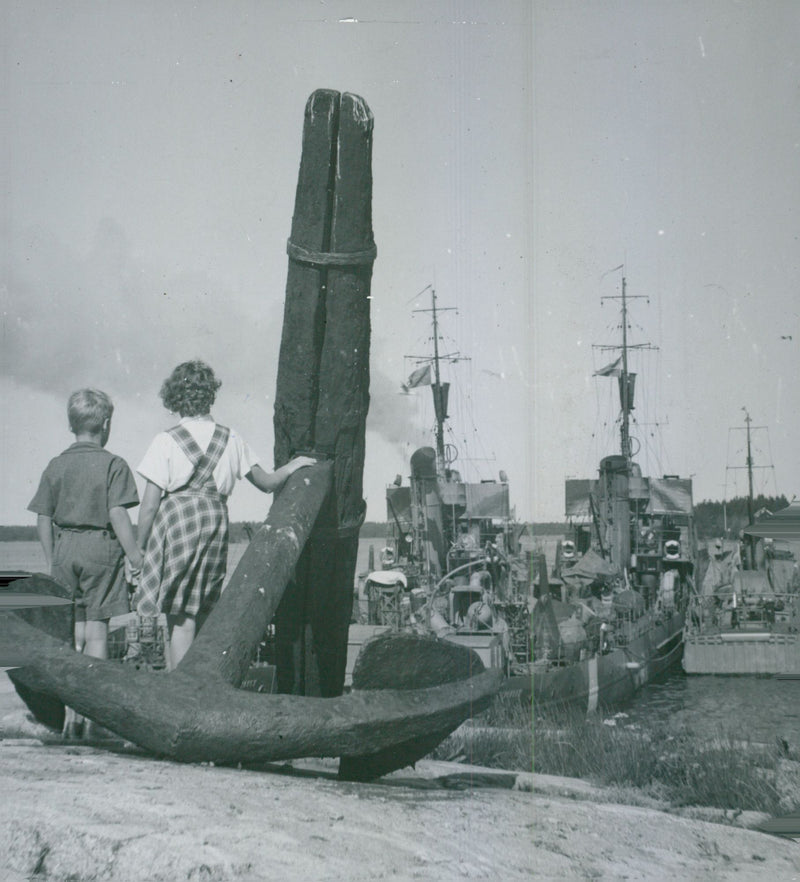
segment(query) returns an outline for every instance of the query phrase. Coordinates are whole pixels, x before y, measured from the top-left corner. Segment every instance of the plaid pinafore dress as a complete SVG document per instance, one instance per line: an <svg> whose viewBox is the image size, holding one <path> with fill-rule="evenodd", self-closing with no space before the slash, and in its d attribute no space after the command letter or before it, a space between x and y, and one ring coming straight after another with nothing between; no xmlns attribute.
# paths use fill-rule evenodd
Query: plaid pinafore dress
<svg viewBox="0 0 800 882"><path fill-rule="evenodd" d="M139 585L140 610L149 609L151 615L158 611L171 615L185 614L196 617L200 614L207 614L219 598L226 571L228 543L228 516L226 498L218 492L213 476L213 471L225 449L230 433L227 427L216 425L209 447L204 453L186 428L180 425L167 430L196 468L186 486L166 494L161 500L146 547Z"/></svg>

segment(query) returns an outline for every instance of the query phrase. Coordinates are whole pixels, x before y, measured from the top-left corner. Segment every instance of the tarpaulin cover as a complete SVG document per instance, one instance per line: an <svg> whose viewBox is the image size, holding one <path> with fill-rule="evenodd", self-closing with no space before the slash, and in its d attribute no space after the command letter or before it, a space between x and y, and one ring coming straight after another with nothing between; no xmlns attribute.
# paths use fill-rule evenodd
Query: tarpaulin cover
<svg viewBox="0 0 800 882"><path fill-rule="evenodd" d="M567 518L587 518L591 517L590 494L594 492L597 481L589 479L570 479L565 482L565 492L566 498L565 511Z"/></svg>
<svg viewBox="0 0 800 882"><path fill-rule="evenodd" d="M772 592L767 572L759 570L738 570L733 575L732 583L729 591L736 594L742 603L743 594L768 594ZM719 589L718 594L729 593Z"/></svg>
<svg viewBox="0 0 800 882"><path fill-rule="evenodd" d="M579 577L587 579L591 581L599 577L612 577L618 575L617 569L609 562L593 551L589 550L577 561L575 565L567 569L562 570L562 576L565 580L569 577Z"/></svg>
<svg viewBox="0 0 800 882"><path fill-rule="evenodd" d="M776 593L782 593L797 592L800 588L800 575L797 570L794 559L774 559L768 561L767 566L768 575L770 584Z"/></svg>
<svg viewBox="0 0 800 882"><path fill-rule="evenodd" d="M631 589L627 589L617 593L613 597L612 606L615 611L632 614L635 618L639 618L644 613L645 607L645 603L644 599L640 593Z"/></svg>
<svg viewBox="0 0 800 882"><path fill-rule="evenodd" d="M669 478L651 478L645 479L649 487L650 499L648 505L648 511L652 514L684 514L689 515L693 513L692 490L692 483L691 479Z"/></svg>
<svg viewBox="0 0 800 882"><path fill-rule="evenodd" d="M382 570L370 572L368 576L368 581L381 586L388 587L393 587L400 583L405 589L407 586L407 578L405 574L397 570Z"/></svg>
<svg viewBox="0 0 800 882"><path fill-rule="evenodd" d="M586 638L586 632L579 619L575 617L571 617L558 623L560 640L565 644L569 644L582 643Z"/></svg>
<svg viewBox="0 0 800 882"><path fill-rule="evenodd" d="M395 524L399 522L401 528L405 531L411 529L412 525L411 502L411 493L409 487L389 487L387 490L387 516L390 524Z"/></svg>
<svg viewBox="0 0 800 882"><path fill-rule="evenodd" d="M634 482L640 489L635 495L649 495L647 510L650 514L682 514L691 515L693 511L692 496L692 483L690 479L670 478L639 478ZM591 517L590 495L596 494L598 481L589 479L572 479L565 482L566 505L565 511L567 518L582 518L586 519Z"/></svg>
<svg viewBox="0 0 800 882"><path fill-rule="evenodd" d="M558 625L558 621L554 606L555 602L547 594L538 599L533 609L532 618L532 624L534 651L535 655L556 654L561 641Z"/></svg>
<svg viewBox="0 0 800 882"><path fill-rule="evenodd" d="M504 518L509 516L509 500L508 485L499 483L486 483L476 484L472 483L464 485L466 489L466 515L472 519L485 518Z"/></svg>
<svg viewBox="0 0 800 882"><path fill-rule="evenodd" d="M718 557L713 555L709 557L707 568L701 582L701 594L706 595L712 594L722 586L731 584L738 560L738 555L731 551L721 553Z"/></svg>

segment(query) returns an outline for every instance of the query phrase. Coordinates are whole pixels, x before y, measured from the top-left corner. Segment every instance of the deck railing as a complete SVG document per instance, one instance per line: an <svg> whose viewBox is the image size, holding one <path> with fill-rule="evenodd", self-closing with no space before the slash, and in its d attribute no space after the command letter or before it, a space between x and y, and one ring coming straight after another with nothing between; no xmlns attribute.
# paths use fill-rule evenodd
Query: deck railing
<svg viewBox="0 0 800 882"><path fill-rule="evenodd" d="M727 631L785 633L794 633L800 629L800 593L733 593L696 596L691 599L687 613L686 626L688 633L713 634Z"/></svg>

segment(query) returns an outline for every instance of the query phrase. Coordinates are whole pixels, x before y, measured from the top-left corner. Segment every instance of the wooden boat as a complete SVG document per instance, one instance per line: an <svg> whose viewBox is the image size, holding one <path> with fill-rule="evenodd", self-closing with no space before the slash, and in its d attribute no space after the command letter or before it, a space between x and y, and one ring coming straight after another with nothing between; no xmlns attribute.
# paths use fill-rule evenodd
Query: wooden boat
<svg viewBox="0 0 800 882"><path fill-rule="evenodd" d="M616 707L628 701L641 686L680 663L685 606L691 592L696 552L691 481L674 476L644 477L634 457L631 429L635 375L628 370L627 311L626 282L621 280L622 344L606 348L620 351L618 359L595 375L619 378L621 413L620 421L621 451L601 459L598 478L566 481L566 512L570 528L557 553L553 579L539 578L533 612L533 692L536 711L545 713L568 708L586 712Z"/></svg>

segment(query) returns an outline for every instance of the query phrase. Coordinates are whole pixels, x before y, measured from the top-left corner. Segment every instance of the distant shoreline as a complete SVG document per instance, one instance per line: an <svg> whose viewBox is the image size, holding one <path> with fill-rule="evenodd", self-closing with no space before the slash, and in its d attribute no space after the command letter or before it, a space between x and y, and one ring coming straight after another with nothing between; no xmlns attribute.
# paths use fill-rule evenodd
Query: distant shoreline
<svg viewBox="0 0 800 882"><path fill-rule="evenodd" d="M39 541L36 525L0 525L0 542L14 542ZM241 521L243 522L231 522L229 537L232 543L247 542L255 530L260 526L259 522ZM387 523L366 522L362 527L360 533L361 538L378 538L383 539L387 533Z"/></svg>
<svg viewBox="0 0 800 882"><path fill-rule="evenodd" d="M38 541L36 525L0 525L0 542L11 542ZM260 524L256 522L231 522L230 527L230 541L234 543L239 542L247 542ZM387 523L367 521L361 527L359 533L360 538L384 540L389 531ZM542 523L528 525L533 536L563 535L564 530L564 523Z"/></svg>

